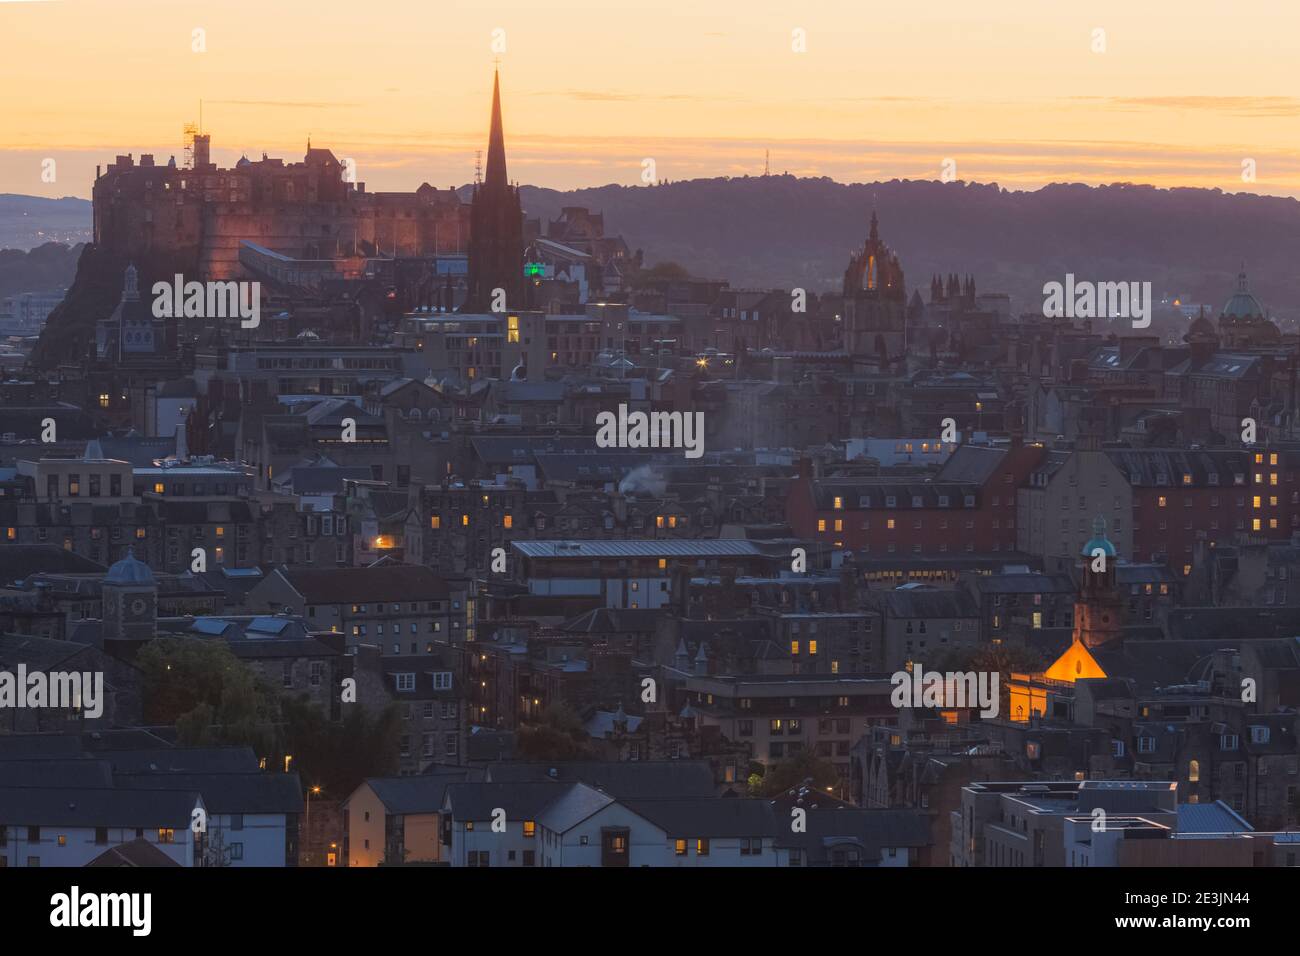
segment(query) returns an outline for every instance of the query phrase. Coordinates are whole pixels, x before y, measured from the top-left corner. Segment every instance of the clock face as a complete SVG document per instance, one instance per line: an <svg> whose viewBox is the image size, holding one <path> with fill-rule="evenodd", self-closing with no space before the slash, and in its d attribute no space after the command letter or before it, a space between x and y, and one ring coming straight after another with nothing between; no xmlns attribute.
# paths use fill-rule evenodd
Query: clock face
<svg viewBox="0 0 1300 956"><path fill-rule="evenodd" d="M130 602L130 613L134 616L143 616L147 608L147 605L144 599L137 597Z"/></svg>

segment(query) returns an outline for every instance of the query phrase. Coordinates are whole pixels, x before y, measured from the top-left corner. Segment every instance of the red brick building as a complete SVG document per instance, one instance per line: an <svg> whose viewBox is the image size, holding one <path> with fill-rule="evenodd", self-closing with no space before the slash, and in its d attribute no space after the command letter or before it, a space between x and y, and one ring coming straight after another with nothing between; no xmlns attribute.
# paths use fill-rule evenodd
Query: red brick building
<svg viewBox="0 0 1300 956"><path fill-rule="evenodd" d="M1286 541L1300 529L1300 484L1297 480L1298 453L1261 448L1226 450L1110 450L1108 454L1133 487L1133 554L1124 556L1134 561L1167 559L1171 569L1189 574L1197 541L1203 539L1207 548L1231 543L1237 535L1245 534L1257 539Z"/></svg>
<svg viewBox="0 0 1300 956"><path fill-rule="evenodd" d="M961 445L933 480L882 478L813 478L805 461L787 499L787 520L797 535L867 555L902 554L938 555L966 552L984 553L1016 550L1016 493L1045 453L1043 447L1015 444L1003 447Z"/></svg>

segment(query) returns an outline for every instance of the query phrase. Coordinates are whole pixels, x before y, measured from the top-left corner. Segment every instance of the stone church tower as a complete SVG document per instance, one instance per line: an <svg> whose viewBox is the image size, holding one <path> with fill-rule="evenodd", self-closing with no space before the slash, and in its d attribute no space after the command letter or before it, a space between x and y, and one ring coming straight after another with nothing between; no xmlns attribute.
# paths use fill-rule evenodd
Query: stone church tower
<svg viewBox="0 0 1300 956"><path fill-rule="evenodd" d="M488 155L483 183L476 183L472 199L468 268L468 297L461 311L490 311L495 289L503 289L505 293L505 308L511 312L526 308L524 274L523 214L518 188L510 186L507 175L498 73L494 82Z"/></svg>

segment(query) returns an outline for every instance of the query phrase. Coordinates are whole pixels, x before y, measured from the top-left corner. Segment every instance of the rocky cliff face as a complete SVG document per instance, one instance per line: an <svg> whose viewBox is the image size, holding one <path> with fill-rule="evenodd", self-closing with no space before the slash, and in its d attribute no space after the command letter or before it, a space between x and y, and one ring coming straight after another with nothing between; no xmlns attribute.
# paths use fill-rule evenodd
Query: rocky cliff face
<svg viewBox="0 0 1300 956"><path fill-rule="evenodd" d="M194 269L193 255L153 254L131 259L92 245L83 248L77 264L76 277L63 301L50 315L32 356L32 364L39 369L50 369L62 364L83 364L93 353L96 323L112 314L121 298L125 269L133 264L139 272L139 287L145 296L155 281L168 280L177 272L186 273Z"/></svg>

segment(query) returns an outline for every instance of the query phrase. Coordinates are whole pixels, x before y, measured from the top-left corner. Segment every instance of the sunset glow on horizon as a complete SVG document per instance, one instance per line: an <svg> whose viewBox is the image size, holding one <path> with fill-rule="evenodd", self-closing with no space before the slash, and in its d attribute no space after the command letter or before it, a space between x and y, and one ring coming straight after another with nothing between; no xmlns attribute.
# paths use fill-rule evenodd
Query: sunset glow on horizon
<svg viewBox="0 0 1300 956"><path fill-rule="evenodd" d="M95 169L122 153L182 156L182 124L202 120L218 164L229 167L242 155L300 160L308 140L354 162L370 190L411 190L426 181L441 188L473 181L476 150L485 150L492 70L499 55L510 178L561 190L614 183L639 186L643 158L654 158L660 179L762 174L767 150L772 172L853 181L939 178L945 159L954 161L956 178L1030 190L1052 182L1136 182L1300 197L1300 94L1293 66L1300 7L1276 0L1242 8L1206 0L1181 4L1176 17L1132 3L1104 2L1069 8L1017 0L978 7L950 1L875 9L835 1L808 9L772 2L622 6L591 0L553 4L375 0L369 3L231 0L218 4L169 0L57 0L0 4L0 193L89 197ZM57 182L41 181L46 157L58 160ZM1255 160L1256 180L1242 181L1245 160ZM504 31L505 50L493 52L493 30ZM194 30L203 30L204 52L194 51Z"/></svg>

